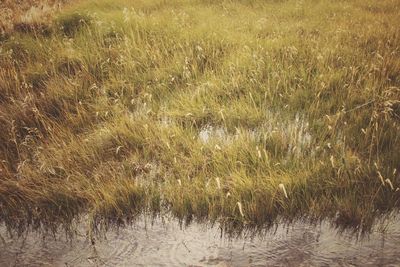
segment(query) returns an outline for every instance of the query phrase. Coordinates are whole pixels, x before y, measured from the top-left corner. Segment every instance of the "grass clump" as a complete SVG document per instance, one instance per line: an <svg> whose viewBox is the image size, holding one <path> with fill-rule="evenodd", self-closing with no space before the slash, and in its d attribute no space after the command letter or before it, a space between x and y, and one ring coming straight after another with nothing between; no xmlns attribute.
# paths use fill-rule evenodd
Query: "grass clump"
<svg viewBox="0 0 400 267"><path fill-rule="evenodd" d="M60 15L56 20L56 24L64 35L70 38L74 36L78 31L84 27L89 26L91 22L91 19L89 15L77 13L78 12L72 12L74 13Z"/></svg>
<svg viewBox="0 0 400 267"><path fill-rule="evenodd" d="M58 14L49 25L57 25L52 35L41 35L32 30L15 29L5 41L0 54L0 206L0 220L18 228L66 225L85 213L96 227L97 223L121 222L141 213L171 213L182 220L219 221L230 229L259 228L281 221L329 219L341 226L368 231L376 219L399 208L400 117L399 28L399 4L394 1L348 1L344 3L305 1L146 1L97 1L79 1Z"/></svg>

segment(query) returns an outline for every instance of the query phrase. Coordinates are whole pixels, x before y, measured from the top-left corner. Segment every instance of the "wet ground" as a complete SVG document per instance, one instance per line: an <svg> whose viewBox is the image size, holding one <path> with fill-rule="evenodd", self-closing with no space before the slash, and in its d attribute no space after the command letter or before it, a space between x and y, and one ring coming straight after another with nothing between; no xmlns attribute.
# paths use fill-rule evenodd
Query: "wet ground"
<svg viewBox="0 0 400 267"><path fill-rule="evenodd" d="M73 241L68 241L64 236L48 237L44 239L37 234L30 234L19 239L11 238L7 233L4 227L0 228L1 237L0 244L0 266L400 266L400 219L396 218L387 223L384 231L378 226L369 236L359 239L349 233L340 234L326 222L315 226L305 223L296 223L290 226L281 226L261 236L242 238L229 238L225 236L221 237L221 232L218 227L209 227L194 223L182 228L176 220L156 220L153 225L143 220L139 221L135 225L107 232L106 239L97 239L94 246L87 238L83 230Z"/></svg>

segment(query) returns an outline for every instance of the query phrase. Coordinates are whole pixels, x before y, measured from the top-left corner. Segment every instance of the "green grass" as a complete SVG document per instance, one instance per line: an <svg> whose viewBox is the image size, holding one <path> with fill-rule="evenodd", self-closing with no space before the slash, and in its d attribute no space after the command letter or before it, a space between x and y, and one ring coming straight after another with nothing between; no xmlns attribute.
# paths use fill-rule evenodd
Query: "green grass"
<svg viewBox="0 0 400 267"><path fill-rule="evenodd" d="M94 227L100 223L126 221L142 213L171 213L179 219L219 222L234 229L245 227L264 227L281 220L328 219L344 227L368 230L376 219L399 208L400 126L400 2L395 0L303 1L209 1L203 0L101 1L87 0L71 5L46 25L40 22L0 38L0 220L12 228L21 230L32 227L67 225L85 213ZM35 30L35 25L47 30L45 35Z"/></svg>

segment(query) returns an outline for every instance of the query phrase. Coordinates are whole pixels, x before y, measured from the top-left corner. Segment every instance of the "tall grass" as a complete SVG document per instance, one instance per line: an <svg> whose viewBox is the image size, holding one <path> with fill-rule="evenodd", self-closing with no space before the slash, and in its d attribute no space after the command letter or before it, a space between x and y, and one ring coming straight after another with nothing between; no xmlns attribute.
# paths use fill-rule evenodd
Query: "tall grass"
<svg viewBox="0 0 400 267"><path fill-rule="evenodd" d="M171 1L88 1L75 1L49 21L15 29L0 39L0 221L17 230L34 227L67 225L83 214L88 214L94 227L102 222L121 222L141 213L170 213L186 221L196 220L217 221L235 229L245 226L264 227L278 220L313 219L329 219L341 225L368 231L376 218L399 208L400 116L400 2L391 0L373 1L204 1L175 0Z"/></svg>

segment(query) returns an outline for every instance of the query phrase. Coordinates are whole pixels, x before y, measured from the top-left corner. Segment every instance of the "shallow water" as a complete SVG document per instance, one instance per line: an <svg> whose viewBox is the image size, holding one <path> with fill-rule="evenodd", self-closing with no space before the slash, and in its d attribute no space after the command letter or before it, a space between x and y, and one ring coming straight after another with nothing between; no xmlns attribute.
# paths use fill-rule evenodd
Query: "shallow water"
<svg viewBox="0 0 400 267"><path fill-rule="evenodd" d="M339 234L325 222L316 226L305 223L296 223L288 227L279 226L275 231L271 231L264 235L251 238L240 238L230 239L226 237L221 237L221 231L216 227L208 227L194 222L187 227L181 227L176 220L163 220L157 219L152 225L142 220L131 226L107 232L106 239L97 240L94 245L82 235L78 235L74 240L68 241L62 236L42 238L36 234L30 234L17 240L10 238L4 227L0 227L0 266L400 266L400 218L390 220L385 231L375 230L366 238L358 240L348 233Z"/></svg>

